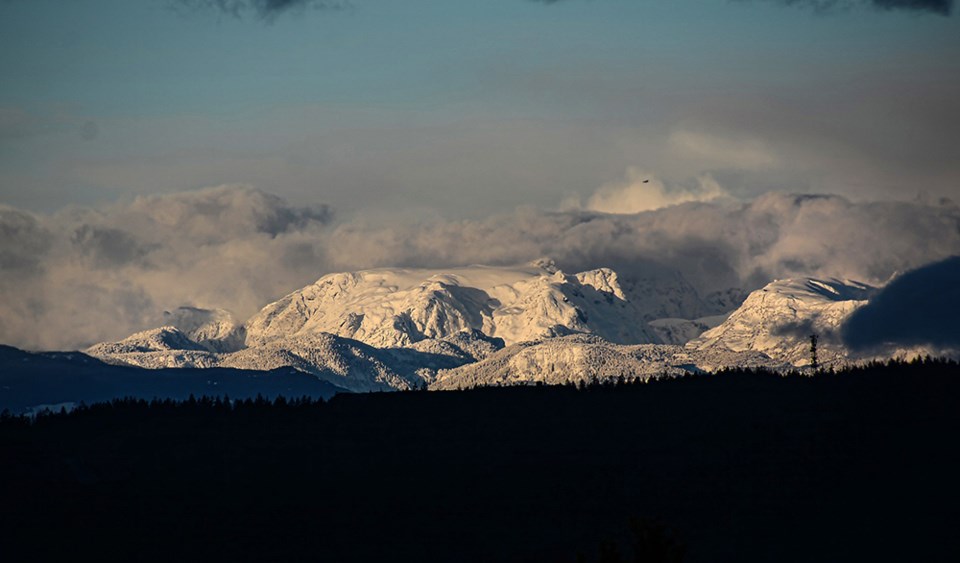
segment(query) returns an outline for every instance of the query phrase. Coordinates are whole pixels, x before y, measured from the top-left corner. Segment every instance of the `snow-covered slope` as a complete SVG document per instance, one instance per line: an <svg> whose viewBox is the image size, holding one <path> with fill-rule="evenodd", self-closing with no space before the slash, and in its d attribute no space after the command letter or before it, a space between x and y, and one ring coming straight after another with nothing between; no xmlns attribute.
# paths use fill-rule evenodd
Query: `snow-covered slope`
<svg viewBox="0 0 960 563"><path fill-rule="evenodd" d="M808 365L810 361L810 334L817 334L819 338L818 355L821 364L825 365L846 359L847 355L839 341L837 333L842 323L854 310L863 305L876 289L863 283L847 280L802 278L775 281L749 295L742 305L721 324L688 343L687 349L702 351L720 349L736 352L755 351L764 353L775 359L798 366Z"/></svg>
<svg viewBox="0 0 960 563"><path fill-rule="evenodd" d="M377 347L404 347L426 339L447 338L461 331L476 330L509 344L575 332L596 334L614 342L633 343L655 342L655 337L643 321L641 313L624 295L615 272L601 269L569 275L543 264L512 268L474 266L448 270L384 269L332 274L265 307L246 324L246 345L257 346L280 338L325 332L358 340Z"/></svg>
<svg viewBox="0 0 960 563"><path fill-rule="evenodd" d="M164 312L165 324L175 327L181 331L191 340L199 344L206 349L216 352L225 352L238 350L244 346L245 334L243 325L235 319L231 313L222 309L205 309L193 307L180 307L171 312Z"/></svg>
<svg viewBox="0 0 960 563"><path fill-rule="evenodd" d="M646 344L638 345L621 345L608 342L596 336L579 334L530 342L519 343L504 349L479 362L440 372L430 389L457 389L493 385L507 385L542 382L549 384L575 383L594 379L603 380L620 377L645 380L654 377L671 377L691 372L711 370L726 366L765 367L783 367L762 353L750 352L735 354L721 350L689 350L679 346Z"/></svg>
<svg viewBox="0 0 960 563"><path fill-rule="evenodd" d="M224 367L248 370L270 370L290 366L344 389L355 391L375 391L418 388L430 383L438 370L454 368L486 357L503 347L502 342L477 332L461 332L443 340L423 340L408 348L379 349L358 341L321 332L278 339L232 352L213 352L193 341L183 331L171 326L139 332L119 342L98 344L87 349L86 353L110 363L151 369L170 368L201 368Z"/></svg>
<svg viewBox="0 0 960 563"><path fill-rule="evenodd" d="M432 373L419 373L414 369L402 369L410 363L397 362L386 352L356 341L323 333L272 341L257 348L249 348L221 357L220 366L244 369L268 370L286 366L291 366L338 386L353 391L384 391L417 388L427 383ZM460 364L454 361L448 361L443 367Z"/></svg>
<svg viewBox="0 0 960 563"><path fill-rule="evenodd" d="M659 271L623 282L615 271L603 268L567 275L547 259L516 268L473 266L441 270L411 269L381 269L331 274L266 306L242 326L226 311L183 307L164 315L169 326L138 333L119 342L94 345L86 352L106 361L150 368L183 367L226 367L266 370L288 365L343 388L355 391L416 388L435 382L438 372L454 383L509 380L550 382L612 376L639 377L752 362L752 366L771 362L763 353L741 358L732 352L740 342L733 337L731 346L719 347L710 341L694 352L655 343L682 344L721 321L724 317L694 317L713 310L679 274L671 276ZM720 301L737 299L731 292Z"/></svg>
<svg viewBox="0 0 960 563"><path fill-rule="evenodd" d="M170 351L183 352L183 357L195 357L197 362L188 362L183 365L175 365L177 361L171 360L156 361L156 365L147 360L143 360L148 364L140 367L208 367L209 361L202 360L211 353L225 353L243 348L244 332L243 326L226 310L210 310L191 307L182 307L170 312L164 312L165 326L138 332L120 341L96 344L86 351L91 355L102 358L122 359L121 356L138 355L171 356ZM135 366L144 362L136 361Z"/></svg>
<svg viewBox="0 0 960 563"><path fill-rule="evenodd" d="M88 349L94 355L103 355L177 350L190 351L204 351L204 348L192 340L180 330L173 326L164 326L159 328L138 332L118 342L96 344Z"/></svg>

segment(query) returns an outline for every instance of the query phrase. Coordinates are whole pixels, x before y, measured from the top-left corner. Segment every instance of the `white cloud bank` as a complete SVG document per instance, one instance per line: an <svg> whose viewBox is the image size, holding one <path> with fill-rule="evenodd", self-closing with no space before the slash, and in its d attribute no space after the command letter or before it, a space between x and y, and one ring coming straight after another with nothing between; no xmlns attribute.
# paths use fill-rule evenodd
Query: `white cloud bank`
<svg viewBox="0 0 960 563"><path fill-rule="evenodd" d="M625 182L606 185L598 189L586 202L585 209L606 213L630 214L659 209L669 206L692 202L708 202L727 196L726 192L711 176L702 176L697 179L697 186L689 189L680 187L668 188L663 182L652 175L635 168L629 168Z"/></svg>
<svg viewBox="0 0 960 563"><path fill-rule="evenodd" d="M162 312L183 305L231 310L243 319L261 306L330 272L388 266L439 267L477 263L515 264L550 255L567 271L608 265L631 277L678 271L701 293L733 287L755 288L771 279L801 275L848 277L878 284L902 271L960 253L960 208L951 203L853 202L838 196L794 195L770 192L746 203L711 195L710 183L697 186L687 202L661 185L653 199L648 194L632 201L632 182L619 189L598 192L585 209L548 211L526 208L477 220L433 220L423 223L352 220L336 224L326 206L301 207L245 186L225 186L161 196L152 196L97 208L73 208L45 216L0 205L0 343L35 349L75 348L98 341L121 338L134 331L162 323ZM625 211L629 206L644 213L606 213L598 210Z"/></svg>

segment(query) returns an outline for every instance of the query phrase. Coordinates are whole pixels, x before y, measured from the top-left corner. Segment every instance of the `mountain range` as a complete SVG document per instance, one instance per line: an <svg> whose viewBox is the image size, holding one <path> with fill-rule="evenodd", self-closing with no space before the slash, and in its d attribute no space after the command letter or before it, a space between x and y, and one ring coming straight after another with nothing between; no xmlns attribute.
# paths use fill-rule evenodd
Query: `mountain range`
<svg viewBox="0 0 960 563"><path fill-rule="evenodd" d="M838 335L843 321L870 298L877 288L851 280L805 278L775 281L739 300L736 287L703 299L678 273L676 280L624 279L607 267L568 275L547 259L516 267L469 266L451 269L380 269L330 274L267 305L244 323L224 311L185 307L167 314L168 325L88 348L85 353L109 363L153 369L178 367L265 370L291 367L343 389L359 392L425 388L450 389L486 385L576 382L617 377L646 379L737 366L810 367L810 334L819 335L818 363L824 367L862 359L845 348Z"/></svg>

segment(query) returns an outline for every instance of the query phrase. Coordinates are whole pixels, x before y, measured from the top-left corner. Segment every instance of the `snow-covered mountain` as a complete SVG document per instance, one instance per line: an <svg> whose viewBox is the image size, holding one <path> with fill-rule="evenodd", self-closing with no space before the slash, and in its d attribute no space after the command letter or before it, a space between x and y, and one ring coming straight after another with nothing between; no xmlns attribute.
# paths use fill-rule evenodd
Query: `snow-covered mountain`
<svg viewBox="0 0 960 563"><path fill-rule="evenodd" d="M658 374L675 374L692 368L710 371L725 367L767 366L777 368L809 366L811 359L810 335L818 336L818 362L825 366L874 358L850 353L840 339L842 324L876 292L877 288L852 280L799 278L775 281L749 295L740 307L730 314L692 319L662 318L647 323L664 345L616 345L595 337L577 336L522 343L510 346L483 361L440 372L433 386L437 388L453 388L477 385L532 381L561 382L589 377L605 378L614 374L643 378ZM894 350L892 355L908 357L930 352L926 348Z"/></svg>
<svg viewBox="0 0 960 563"><path fill-rule="evenodd" d="M691 350L704 351L719 349L735 352L761 352L777 360L797 366L810 364L810 334L816 334L819 338L818 357L821 364L826 365L847 359L848 355L839 339L839 330L843 322L852 312L865 303L876 289L863 283L848 280L802 278L775 281L749 295L742 305L721 324L687 343L686 347Z"/></svg>
<svg viewBox="0 0 960 563"><path fill-rule="evenodd" d="M685 341L708 327L700 321L671 321L655 328L646 322L658 315L700 312L704 309L695 291L678 276L666 279L630 279L625 292L617 272L603 268L572 274L563 273L548 259L517 267L472 266L445 270L407 269L378 269L329 275L268 305L242 325L226 311L184 307L165 314L166 326L134 334L122 341L93 345L86 352L108 362L148 368L190 367L194 368L227 367L265 370L289 365L347 390L362 391L419 387L433 382L439 370L449 370L493 356L504 346L576 334L589 334L607 343L636 344Z"/></svg>
<svg viewBox="0 0 960 563"><path fill-rule="evenodd" d="M113 357L120 357L131 354L144 354L173 351L188 352L196 352L202 355L211 353L206 348L190 338L190 336L174 326L164 326L159 328L138 332L120 341L95 344L86 350L89 355L106 358Z"/></svg>
<svg viewBox="0 0 960 563"><path fill-rule="evenodd" d="M614 344L592 335L579 334L511 345L479 362L468 364L449 370L441 370L430 388L450 390L480 386L526 384L541 382L549 384L566 384L619 378L647 380L658 377L672 377L692 372L706 371L728 366L780 368L784 365L759 352L732 353L721 349L689 350L679 346L650 344L630 345Z"/></svg>
<svg viewBox="0 0 960 563"><path fill-rule="evenodd" d="M180 307L172 311L164 312L164 323L180 330L191 340L199 344L206 349L215 352L225 352L237 350L244 346L245 334L245 327L229 312L222 309L215 309L211 310L193 307Z"/></svg>
<svg viewBox="0 0 960 563"><path fill-rule="evenodd" d="M594 334L613 342L626 343L649 343L658 341L644 321L644 315L625 295L615 272L605 268L568 275L547 263L513 268L498 268L475 266L440 271L419 269L384 269L332 274L265 307L246 324L246 346L258 346L276 339L323 332L358 340L377 347L404 347L426 339L444 339L463 331L476 330L509 344L576 332Z"/></svg>
<svg viewBox="0 0 960 563"><path fill-rule="evenodd" d="M499 383L541 381L551 383L622 376L643 378L731 366L802 366L809 362L809 334L820 336L820 361L825 365L848 358L836 335L844 319L867 299L875 288L852 281L804 279L776 281L750 294L739 308L730 314L693 318L650 318L653 314L710 312L713 308L678 277L675 290L656 288L641 279L622 284L616 272L605 268L567 275L547 261L511 268L472 266L447 270L381 269L329 275L266 306L242 326L224 311L182 308L166 316L172 325L135 334L122 341L95 345L86 352L106 361L150 368L179 367L224 367L261 370L290 366L347 390L360 391L419 388L427 385L440 389ZM725 292L716 302L737 301L736 292Z"/></svg>
<svg viewBox="0 0 960 563"><path fill-rule="evenodd" d="M167 326L137 333L119 342L98 344L87 349L86 353L110 363L151 369L172 368L207 368L220 367L247 370L271 370L290 366L344 389L361 392L420 388L432 382L438 369L450 369L485 358L503 346L502 342L488 337L476 331L459 333L449 338L421 341L407 348L377 348L358 341L322 332L275 339L265 343L231 352L213 352L193 341L177 327Z"/></svg>

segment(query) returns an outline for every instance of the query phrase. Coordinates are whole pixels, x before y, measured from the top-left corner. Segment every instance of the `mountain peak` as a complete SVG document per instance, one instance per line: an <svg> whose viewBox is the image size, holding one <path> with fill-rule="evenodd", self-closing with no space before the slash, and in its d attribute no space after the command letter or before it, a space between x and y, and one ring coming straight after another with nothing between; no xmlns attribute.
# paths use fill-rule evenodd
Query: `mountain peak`
<svg viewBox="0 0 960 563"><path fill-rule="evenodd" d="M207 351L204 347L190 339L184 332L174 326L164 326L157 328L138 332L118 342L97 344L91 347L87 351L90 355L101 356L139 352L163 352L172 350L193 351Z"/></svg>
<svg viewBox="0 0 960 563"><path fill-rule="evenodd" d="M571 332L595 333L614 341L638 343L655 341L636 309L627 300L613 271L605 268L567 276L550 261L541 261L525 266L506 268L471 266L441 270L411 269L381 269L332 274L265 307L246 324L246 344L255 345L290 336L326 332L354 339L379 347L403 347L425 339L447 338L461 331L476 330L509 344L557 333L557 325Z"/></svg>
<svg viewBox="0 0 960 563"><path fill-rule="evenodd" d="M791 278L772 282L750 294L741 306L721 324L687 343L687 348L699 350L721 348L735 352L754 351L765 353L776 359L795 365L809 364L809 336L816 333L820 338L821 363L845 360L846 353L836 336L840 326L853 311L862 306L875 290L872 286L851 280L804 278Z"/></svg>
<svg viewBox="0 0 960 563"><path fill-rule="evenodd" d="M164 311L165 324L175 327L184 333L187 338L208 350L218 352L234 351L242 348L244 339L244 329L231 313L223 309L206 309L189 306L183 306L171 311Z"/></svg>
<svg viewBox="0 0 960 563"><path fill-rule="evenodd" d="M552 274L556 273L560 270L553 259L548 257L542 257L529 262L529 265L543 270L548 273Z"/></svg>
<svg viewBox="0 0 960 563"><path fill-rule="evenodd" d="M766 285L761 291L775 293L805 299L821 300L838 302L843 301L862 301L868 299L876 291L875 287L854 280L833 278L821 279L804 277L776 280Z"/></svg>

